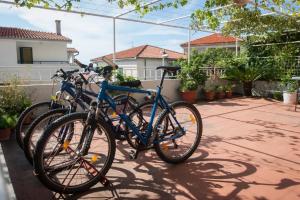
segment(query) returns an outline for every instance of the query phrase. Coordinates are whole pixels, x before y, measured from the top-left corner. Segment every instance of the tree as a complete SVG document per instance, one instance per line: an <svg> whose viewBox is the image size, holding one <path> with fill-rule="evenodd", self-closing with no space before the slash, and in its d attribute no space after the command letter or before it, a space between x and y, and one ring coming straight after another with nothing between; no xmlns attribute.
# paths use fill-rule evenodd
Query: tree
<svg viewBox="0 0 300 200"><path fill-rule="evenodd" d="M191 14L193 29L199 30L204 29L220 30L225 34L229 34L239 36L246 34L266 35L267 34L280 34L285 31L292 29L300 30L300 14L299 10L300 6L300 0L205 0L202 8L195 8L195 12ZM117 2L120 8L124 8L126 6L133 6L139 14L144 15L155 10L161 10L172 7L175 9L186 6L191 0L172 0L162 1L155 4L147 5L148 0L106 0L109 2ZM44 5L46 7L55 7L61 9L71 10L74 2L80 2L80 0L14 0L18 5L23 6L31 7L38 4ZM263 10L276 13L275 15L263 15L266 14ZM224 9L215 9L220 7ZM281 12L281 16L277 14Z"/></svg>

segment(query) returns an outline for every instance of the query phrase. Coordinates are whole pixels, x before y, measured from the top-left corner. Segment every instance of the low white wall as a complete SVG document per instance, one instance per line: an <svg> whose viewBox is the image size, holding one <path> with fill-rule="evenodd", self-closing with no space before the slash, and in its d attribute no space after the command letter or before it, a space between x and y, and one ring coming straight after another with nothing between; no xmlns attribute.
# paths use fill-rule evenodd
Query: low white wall
<svg viewBox="0 0 300 200"><path fill-rule="evenodd" d="M61 68L65 70L78 69L80 69L76 66L71 66L67 64L16 64L18 65L10 66L0 66L0 83L2 82L6 82L10 80L14 77L18 77L22 82L32 82L30 83L42 82L47 83L51 82L50 78L56 71L57 70Z"/></svg>
<svg viewBox="0 0 300 200"><path fill-rule="evenodd" d="M255 81L253 85L253 91L252 89L253 95L258 96L268 97L272 96L272 94L276 91L282 91L283 89L280 82L278 81Z"/></svg>

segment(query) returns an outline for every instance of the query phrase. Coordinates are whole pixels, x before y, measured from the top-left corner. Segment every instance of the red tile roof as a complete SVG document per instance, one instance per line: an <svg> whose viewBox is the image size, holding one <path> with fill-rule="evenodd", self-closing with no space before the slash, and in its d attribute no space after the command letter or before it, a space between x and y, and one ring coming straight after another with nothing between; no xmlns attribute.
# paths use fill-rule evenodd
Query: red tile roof
<svg viewBox="0 0 300 200"><path fill-rule="evenodd" d="M7 27L0 27L0 38L11 39L17 39L36 40L41 40L60 41L70 42L72 41L71 39L61 35L59 35L55 33L46 32L36 31L26 29Z"/></svg>
<svg viewBox="0 0 300 200"><path fill-rule="evenodd" d="M191 46L200 46L216 44L225 43L234 43L236 42L236 38L239 41L241 41L241 39L233 37L229 36L224 36L220 34L217 33L206 36L191 41ZM180 45L183 47L184 47L188 46L187 42Z"/></svg>
<svg viewBox="0 0 300 200"><path fill-rule="evenodd" d="M67 52L75 53L79 53L79 51L75 48L67 48Z"/></svg>
<svg viewBox="0 0 300 200"><path fill-rule="evenodd" d="M162 57L162 53L160 52L164 50L168 55L168 59L174 59L185 58L185 55L182 53L177 52L170 50L164 49L159 47L148 45L143 45L141 46L140 46L132 48L118 52L116 52L116 59L136 58L157 58L161 59ZM93 62L101 61L101 57L98 57L90 60ZM110 59L112 59L113 58L113 54L109 54L104 56Z"/></svg>

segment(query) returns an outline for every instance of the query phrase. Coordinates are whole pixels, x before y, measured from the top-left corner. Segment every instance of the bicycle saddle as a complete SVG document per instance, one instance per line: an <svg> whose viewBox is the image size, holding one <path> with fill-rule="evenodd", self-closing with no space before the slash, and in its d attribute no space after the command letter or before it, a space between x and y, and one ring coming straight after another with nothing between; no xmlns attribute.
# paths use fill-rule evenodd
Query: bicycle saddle
<svg viewBox="0 0 300 200"><path fill-rule="evenodd" d="M140 87L141 85L141 81L139 80L133 80L135 81L131 81L121 82L120 84L121 86L134 87Z"/></svg>
<svg viewBox="0 0 300 200"><path fill-rule="evenodd" d="M171 72L175 72L181 69L180 67L168 66L160 66L156 68L157 70L160 69L165 70Z"/></svg>

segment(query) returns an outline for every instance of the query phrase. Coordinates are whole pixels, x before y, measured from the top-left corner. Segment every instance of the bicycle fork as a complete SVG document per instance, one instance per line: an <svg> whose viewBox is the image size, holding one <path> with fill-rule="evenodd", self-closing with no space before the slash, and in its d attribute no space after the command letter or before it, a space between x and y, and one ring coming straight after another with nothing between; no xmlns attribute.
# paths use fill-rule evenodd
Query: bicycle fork
<svg viewBox="0 0 300 200"><path fill-rule="evenodd" d="M84 126L77 150L77 151L80 156L84 156L88 154L89 149L94 135L94 133L97 127L96 123L97 119L96 118L98 110L96 102L92 102L90 107L88 115L85 123Z"/></svg>

